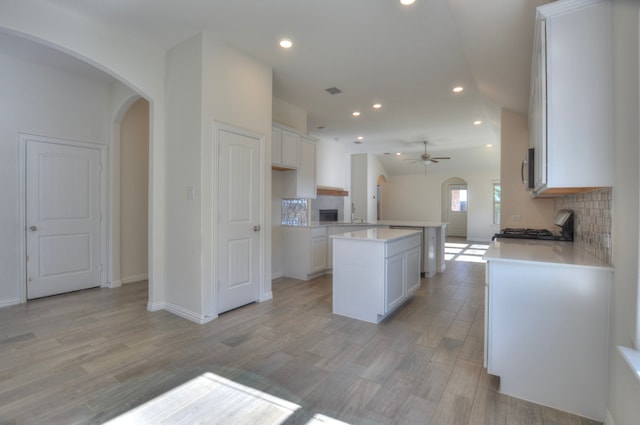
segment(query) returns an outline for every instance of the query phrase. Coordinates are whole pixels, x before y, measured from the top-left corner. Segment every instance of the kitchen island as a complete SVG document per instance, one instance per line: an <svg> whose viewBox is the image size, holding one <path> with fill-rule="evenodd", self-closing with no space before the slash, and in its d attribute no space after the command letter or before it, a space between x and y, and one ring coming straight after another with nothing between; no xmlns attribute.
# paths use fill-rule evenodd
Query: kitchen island
<svg viewBox="0 0 640 425"><path fill-rule="evenodd" d="M421 269L426 277L431 277L437 272L441 273L446 270L444 245L445 245L447 222L390 220L382 220L377 222L378 225L387 226L391 228L420 230L423 234L422 265Z"/></svg>
<svg viewBox="0 0 640 425"><path fill-rule="evenodd" d="M493 242L484 257L487 261L485 299L485 365L489 373L500 377L500 392L505 394L601 421L605 417L608 355L609 299L614 269L588 252L577 242L501 239Z"/></svg>
<svg viewBox="0 0 640 425"><path fill-rule="evenodd" d="M377 324L405 302L420 286L421 233L415 230L380 228L369 229L332 235L333 243L333 313Z"/></svg>

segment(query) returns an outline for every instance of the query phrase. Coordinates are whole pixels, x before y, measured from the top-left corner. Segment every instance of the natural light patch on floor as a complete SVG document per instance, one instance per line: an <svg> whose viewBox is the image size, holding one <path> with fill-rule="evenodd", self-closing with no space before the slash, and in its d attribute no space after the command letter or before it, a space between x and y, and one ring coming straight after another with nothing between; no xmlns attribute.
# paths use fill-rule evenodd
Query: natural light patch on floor
<svg viewBox="0 0 640 425"><path fill-rule="evenodd" d="M107 425L185 424L254 424L276 425L285 423L301 406L279 398L212 373L205 373L108 422ZM348 425L348 424L321 414L315 414L305 424L310 425Z"/></svg>
<svg viewBox="0 0 640 425"><path fill-rule="evenodd" d="M490 244L476 243L445 242L445 261L457 261L470 262L483 263L487 261L482 258Z"/></svg>

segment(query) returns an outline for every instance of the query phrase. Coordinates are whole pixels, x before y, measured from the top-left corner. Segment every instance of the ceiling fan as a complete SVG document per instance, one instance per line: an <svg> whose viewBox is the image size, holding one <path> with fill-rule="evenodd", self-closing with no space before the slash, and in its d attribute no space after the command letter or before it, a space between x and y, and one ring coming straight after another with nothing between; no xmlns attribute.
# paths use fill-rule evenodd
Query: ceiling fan
<svg viewBox="0 0 640 425"><path fill-rule="evenodd" d="M437 163L440 161L438 160L452 159L449 157L433 157L431 154L427 153L427 145L428 141L423 141L424 147L424 153L420 155L419 159L411 159L409 160L413 163L420 163L425 166L426 166L432 163Z"/></svg>

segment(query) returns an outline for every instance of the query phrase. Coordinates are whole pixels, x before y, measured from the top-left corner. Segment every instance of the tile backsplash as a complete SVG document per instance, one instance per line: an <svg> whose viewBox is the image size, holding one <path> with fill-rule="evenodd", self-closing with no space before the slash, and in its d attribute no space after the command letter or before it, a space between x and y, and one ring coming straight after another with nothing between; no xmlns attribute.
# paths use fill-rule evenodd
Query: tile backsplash
<svg viewBox="0 0 640 425"><path fill-rule="evenodd" d="M611 260L612 207L613 201L613 192L612 188L606 188L597 190L570 195L567 195L557 201L556 209L569 209L573 210L575 214L574 241L580 242L584 245L585 249L600 259L610 264Z"/></svg>
<svg viewBox="0 0 640 425"><path fill-rule="evenodd" d="M334 209L338 210L338 221L344 221L344 197L338 196L319 195L317 198L311 201L311 221L319 221L319 209Z"/></svg>

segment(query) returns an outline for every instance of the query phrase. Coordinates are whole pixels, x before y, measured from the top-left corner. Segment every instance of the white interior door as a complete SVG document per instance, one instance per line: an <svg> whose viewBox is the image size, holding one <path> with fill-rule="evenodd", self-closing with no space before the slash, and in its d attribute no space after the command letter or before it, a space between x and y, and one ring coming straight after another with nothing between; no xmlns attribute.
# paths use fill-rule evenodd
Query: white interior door
<svg viewBox="0 0 640 425"><path fill-rule="evenodd" d="M452 236L463 237L467 237L467 186L462 184L452 184L448 186L448 203L447 210L448 218L447 235Z"/></svg>
<svg viewBox="0 0 640 425"><path fill-rule="evenodd" d="M26 146L26 214L27 282L27 298L31 299L99 286L101 274L101 223L100 200L101 178L101 150L97 149L29 140Z"/></svg>
<svg viewBox="0 0 640 425"><path fill-rule="evenodd" d="M218 314L258 300L260 295L260 257L259 252L261 232L260 225L260 139L220 128L217 133L219 148L218 170L219 184L218 301Z"/></svg>

